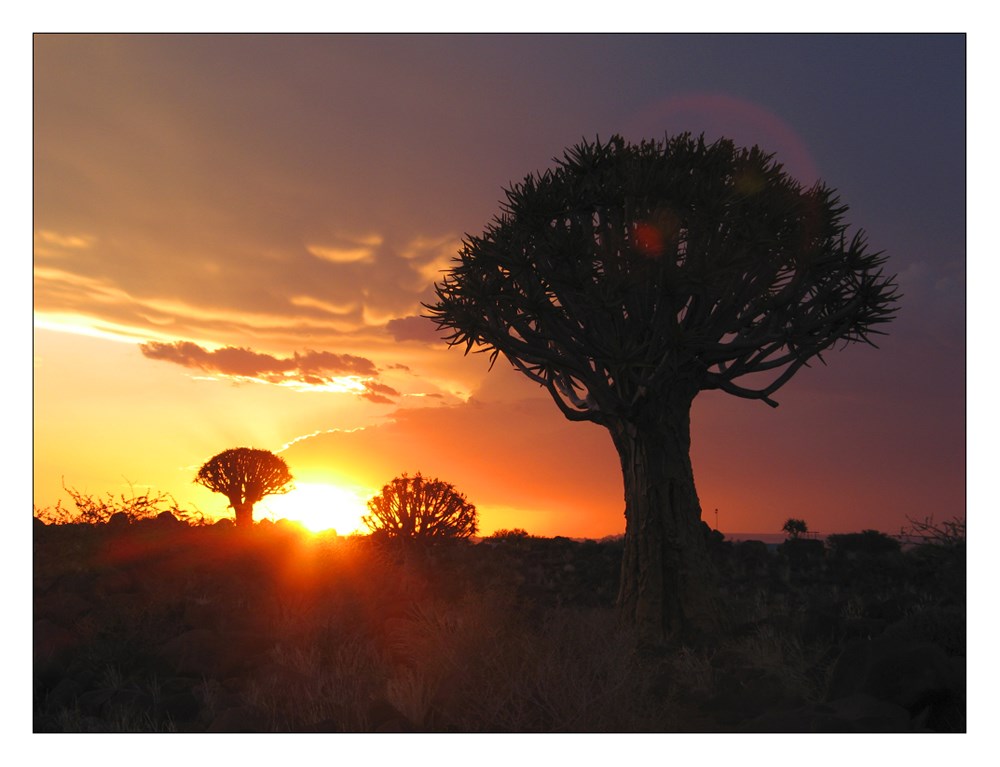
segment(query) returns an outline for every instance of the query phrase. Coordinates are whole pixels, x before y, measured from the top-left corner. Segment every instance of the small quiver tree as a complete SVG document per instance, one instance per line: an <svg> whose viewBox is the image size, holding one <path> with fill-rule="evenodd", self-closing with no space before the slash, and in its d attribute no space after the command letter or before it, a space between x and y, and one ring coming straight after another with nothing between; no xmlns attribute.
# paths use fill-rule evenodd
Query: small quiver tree
<svg viewBox="0 0 1000 767"><path fill-rule="evenodd" d="M869 252L862 232L847 237L846 208L825 184L804 188L760 148L741 149L725 138L711 144L687 135L630 145L620 137L573 146L549 169L507 189L502 210L481 236L467 236L456 262L436 287L437 303L426 307L451 344L504 356L519 371L545 388L566 418L607 427L620 457L625 495L625 543L619 597L623 621L636 627L641 643L661 643L665 638L714 632L720 615L690 458L690 410L696 394L709 388L776 406L772 395L809 361L838 344L865 341L893 316L897 295L893 279L882 274L883 255Z"/></svg>
<svg viewBox="0 0 1000 767"><path fill-rule="evenodd" d="M798 539L801 535L805 535L809 530L805 521L800 519L788 518L781 529L790 539Z"/></svg>
<svg viewBox="0 0 1000 767"><path fill-rule="evenodd" d="M431 541L445 539L468 538L478 531L477 509L450 484L436 479L426 479L418 472L413 478L404 473L383 487L380 493L368 501L369 514L361 519L374 535L400 540Z"/></svg>
<svg viewBox="0 0 1000 767"><path fill-rule="evenodd" d="M227 450L213 457L200 468L194 481L225 496L234 510L237 528L252 528L254 505L267 495L283 494L292 489L292 476L284 460L267 450L240 447Z"/></svg>

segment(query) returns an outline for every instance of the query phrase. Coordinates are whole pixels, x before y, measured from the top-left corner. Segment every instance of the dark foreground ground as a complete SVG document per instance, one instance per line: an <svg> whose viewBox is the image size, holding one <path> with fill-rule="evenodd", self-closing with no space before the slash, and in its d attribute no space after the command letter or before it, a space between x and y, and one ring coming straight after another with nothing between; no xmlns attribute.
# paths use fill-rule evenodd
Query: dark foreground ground
<svg viewBox="0 0 1000 767"><path fill-rule="evenodd" d="M166 517L125 525L44 525L36 521L34 537L34 728L36 732L854 732L965 732L965 544L925 546L901 552L890 538L865 533L830 541L790 541L775 552L756 542L712 541L725 594L727 629L708 646L637 655L629 636L616 630L613 608L622 544L519 537L406 552L377 547L370 539L308 537L287 526L260 526L245 536L226 526L191 526Z"/></svg>

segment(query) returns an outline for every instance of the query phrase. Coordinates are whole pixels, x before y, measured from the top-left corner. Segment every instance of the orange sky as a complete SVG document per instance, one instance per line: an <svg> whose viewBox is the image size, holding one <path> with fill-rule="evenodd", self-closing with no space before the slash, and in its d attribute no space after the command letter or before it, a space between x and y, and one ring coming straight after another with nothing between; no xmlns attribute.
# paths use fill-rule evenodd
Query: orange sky
<svg viewBox="0 0 1000 767"><path fill-rule="evenodd" d="M451 482L480 508L482 532L516 525L537 534L597 537L624 532L618 456L603 428L565 421L545 393L499 360L491 373L485 357L448 349L418 313L466 233L479 234L497 210L503 186L538 169L579 138L622 132L631 140L687 130L763 144L806 183L819 176L841 192L874 249L886 249L905 298L881 350L857 347L833 352L778 392L779 409L713 392L700 395L693 412L693 463L705 520L727 532L777 532L790 515L827 534L872 527L896 533L908 516L948 518L965 510L965 263L964 44L961 37L875 37L357 36L41 36L34 41L34 418L34 503L68 502L61 483L88 493L162 491L213 516L227 514L226 499L192 483L199 464L226 448L246 445L280 452L300 482L331 482L368 495L399 474L420 472Z"/></svg>

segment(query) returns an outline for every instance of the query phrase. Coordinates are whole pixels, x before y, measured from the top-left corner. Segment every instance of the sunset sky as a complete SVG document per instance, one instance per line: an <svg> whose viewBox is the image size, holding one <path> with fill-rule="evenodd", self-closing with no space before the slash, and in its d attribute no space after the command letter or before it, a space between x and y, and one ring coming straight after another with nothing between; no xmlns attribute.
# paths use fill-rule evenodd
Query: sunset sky
<svg viewBox="0 0 1000 767"><path fill-rule="evenodd" d="M420 311L466 234L481 234L508 185L547 167L572 143L618 133L633 141L686 131L762 146L806 186L819 179L840 191L852 227L865 229L872 249L885 251L904 297L878 349L855 345L831 352L776 393L777 409L717 392L701 393L692 412L692 459L704 520L726 532L779 532L785 519L797 516L821 534L874 528L895 534L911 518L964 515L966 500L966 49L963 35L459 35L35 36L33 47L33 234L34 256L33 483L36 506L70 502L61 484L90 494L164 492L212 517L230 515L226 499L192 483L199 464L230 446L264 447L283 456L303 491L258 504L256 518L304 515L329 502L329 524L349 533L357 506L396 475L419 472L451 482L479 508L482 533L516 525L534 534L597 538L624 532L623 493L617 454L605 429L565 420L547 394L501 361L448 348Z"/></svg>

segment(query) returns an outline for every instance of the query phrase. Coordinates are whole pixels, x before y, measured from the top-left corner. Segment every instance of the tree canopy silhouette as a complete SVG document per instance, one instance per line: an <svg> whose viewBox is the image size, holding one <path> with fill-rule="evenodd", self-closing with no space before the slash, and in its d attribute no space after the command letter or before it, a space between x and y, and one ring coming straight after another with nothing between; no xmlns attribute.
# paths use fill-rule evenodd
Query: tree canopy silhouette
<svg viewBox="0 0 1000 767"><path fill-rule="evenodd" d="M451 344L490 353L491 365L501 353L516 369L546 388L565 417L606 426L620 455L624 481L626 530L619 603L623 618L636 625L641 641L657 643L679 633L713 631L718 615L690 459L690 407L700 390L716 389L776 406L772 395L802 367L839 342L867 342L892 317L898 295L892 278L882 276L883 254L869 252L862 231L847 237L846 206L822 183L803 189L767 152L737 147L726 138L712 143L686 135L627 144L620 136L568 148L555 167L509 187L501 210L481 236L467 236L452 268L436 286L436 302L425 307Z"/></svg>
<svg viewBox="0 0 1000 767"><path fill-rule="evenodd" d="M478 528L478 518L476 508L450 484L436 479L426 479L418 472L413 478L404 473L383 487L380 493L368 501L369 514L362 518L363 523L375 534L390 538L424 541L448 538L466 538L475 534Z"/></svg>
<svg viewBox="0 0 1000 767"><path fill-rule="evenodd" d="M782 528L782 532L786 533L791 539L798 539L801 535L805 535L808 531L807 523L803 520L794 518L787 519Z"/></svg>
<svg viewBox="0 0 1000 767"><path fill-rule="evenodd" d="M234 510L237 528L248 528L253 525L253 506L267 495L287 493L290 489L293 478L284 460L267 450L240 447L223 451L206 462L198 471L195 482L227 497Z"/></svg>

